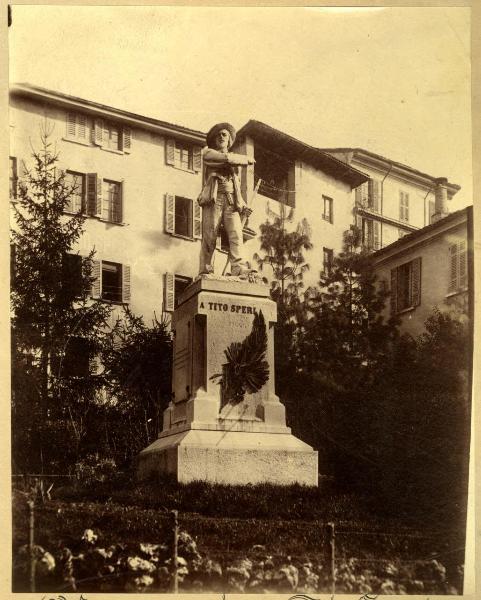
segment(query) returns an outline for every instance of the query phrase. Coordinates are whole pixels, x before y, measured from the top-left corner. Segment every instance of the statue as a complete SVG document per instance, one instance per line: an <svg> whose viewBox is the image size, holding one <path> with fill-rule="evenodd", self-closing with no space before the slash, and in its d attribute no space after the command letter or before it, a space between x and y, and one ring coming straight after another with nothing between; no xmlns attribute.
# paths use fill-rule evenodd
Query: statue
<svg viewBox="0 0 481 600"><path fill-rule="evenodd" d="M211 262L215 250L219 227L223 225L229 241L229 258L231 266L231 275L243 278L250 279L254 272L246 259L244 250L242 221L250 215L252 211L247 205L241 194L238 176L239 167L254 164L254 158L229 152L235 140L236 132L233 126L228 123L218 123L211 128L207 135L207 146L203 152L205 171L204 187L197 200L203 211L202 228L202 240L199 275L213 273Z"/></svg>

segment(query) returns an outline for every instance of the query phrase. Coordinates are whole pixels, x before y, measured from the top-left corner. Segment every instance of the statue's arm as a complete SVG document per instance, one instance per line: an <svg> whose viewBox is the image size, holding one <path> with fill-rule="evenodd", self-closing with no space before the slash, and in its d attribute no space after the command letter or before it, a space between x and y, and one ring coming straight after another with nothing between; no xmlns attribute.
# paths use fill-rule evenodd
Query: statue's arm
<svg viewBox="0 0 481 600"><path fill-rule="evenodd" d="M253 158L244 155L233 153L225 153L209 148L208 148L203 152L204 162L209 166L216 166L223 165L242 166L252 164L255 162Z"/></svg>

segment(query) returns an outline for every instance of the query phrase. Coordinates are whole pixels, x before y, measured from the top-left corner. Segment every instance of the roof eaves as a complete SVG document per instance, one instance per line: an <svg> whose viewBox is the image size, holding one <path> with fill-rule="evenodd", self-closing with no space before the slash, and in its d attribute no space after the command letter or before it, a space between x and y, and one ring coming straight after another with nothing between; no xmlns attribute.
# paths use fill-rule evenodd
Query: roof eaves
<svg viewBox="0 0 481 600"><path fill-rule="evenodd" d="M24 83L19 83L11 86L10 93L31 96L41 97L58 103L70 105L80 105L92 111L110 115L141 127L160 129L166 132L177 133L204 143L206 135L205 133L182 126L141 115L120 109L60 92Z"/></svg>
<svg viewBox="0 0 481 600"><path fill-rule="evenodd" d="M369 179L368 175L361 171L332 156L320 149L310 145L264 123L256 120L249 120L239 131L237 135L241 136L245 134L262 132L269 135L282 139L296 147L296 151L300 157L313 160L313 156L319 158L324 161L326 168L333 167L336 171L340 171L343 177L357 186Z"/></svg>

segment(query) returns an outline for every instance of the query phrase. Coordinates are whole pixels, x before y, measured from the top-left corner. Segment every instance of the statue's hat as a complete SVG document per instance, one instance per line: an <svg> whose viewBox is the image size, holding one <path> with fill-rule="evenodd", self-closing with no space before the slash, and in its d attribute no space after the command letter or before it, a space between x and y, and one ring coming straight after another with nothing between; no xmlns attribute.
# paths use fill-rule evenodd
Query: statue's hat
<svg viewBox="0 0 481 600"><path fill-rule="evenodd" d="M215 125L211 128L207 134L206 139L207 145L211 148L215 148L215 138L218 132L223 129L226 129L229 133L231 137L231 146L234 142L236 137L236 130L230 123L224 122L223 123L219 123Z"/></svg>

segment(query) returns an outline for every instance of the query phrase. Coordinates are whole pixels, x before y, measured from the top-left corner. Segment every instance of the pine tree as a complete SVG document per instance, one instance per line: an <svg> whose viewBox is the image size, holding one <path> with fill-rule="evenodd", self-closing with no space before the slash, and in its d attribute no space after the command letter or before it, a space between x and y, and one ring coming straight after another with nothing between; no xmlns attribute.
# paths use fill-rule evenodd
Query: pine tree
<svg viewBox="0 0 481 600"><path fill-rule="evenodd" d="M13 392L12 397L13 411L14 461L17 449L22 448L24 459L19 467L43 468L47 459L54 462L66 451L58 447L62 440L67 444L66 433L73 437L72 445L76 451L85 431L85 413L100 384L100 380L89 372L68 372L67 363L78 365L97 352L111 310L110 306L90 298L93 252L82 258L74 249L82 234L86 216L84 207L76 214L66 216L65 211L76 190L76 184L68 183L65 172L58 168L58 155L52 148L49 137L46 123L42 128L40 149L32 152L32 166L24 165L24 175L19 182L14 215L15 223L11 236L12 279L11 283ZM83 350L73 351L80 340Z"/></svg>

